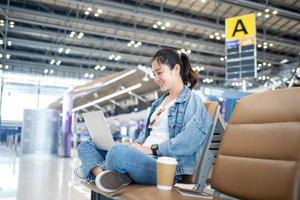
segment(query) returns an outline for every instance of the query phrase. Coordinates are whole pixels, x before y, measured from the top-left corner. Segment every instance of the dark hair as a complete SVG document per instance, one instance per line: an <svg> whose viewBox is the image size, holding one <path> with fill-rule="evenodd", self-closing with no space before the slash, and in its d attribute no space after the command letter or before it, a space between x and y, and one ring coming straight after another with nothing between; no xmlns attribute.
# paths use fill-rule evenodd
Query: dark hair
<svg viewBox="0 0 300 200"><path fill-rule="evenodd" d="M175 50L166 48L158 50L153 57L151 63L155 60L161 64L165 64L169 66L172 71L177 63L178 64L180 65L180 75L184 84L189 86L191 90L197 82L198 78L196 73L192 69L190 60L188 56L184 53L178 54Z"/></svg>

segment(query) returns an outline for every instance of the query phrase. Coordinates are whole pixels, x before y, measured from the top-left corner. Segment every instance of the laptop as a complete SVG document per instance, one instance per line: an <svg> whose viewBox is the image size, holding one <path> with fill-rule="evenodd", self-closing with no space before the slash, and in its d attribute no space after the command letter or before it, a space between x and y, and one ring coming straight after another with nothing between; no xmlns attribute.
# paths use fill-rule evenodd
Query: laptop
<svg viewBox="0 0 300 200"><path fill-rule="evenodd" d="M88 130L91 137L93 141L99 149L104 150L109 150L115 143L103 112L101 111L95 111L93 112L83 113L83 117Z"/></svg>

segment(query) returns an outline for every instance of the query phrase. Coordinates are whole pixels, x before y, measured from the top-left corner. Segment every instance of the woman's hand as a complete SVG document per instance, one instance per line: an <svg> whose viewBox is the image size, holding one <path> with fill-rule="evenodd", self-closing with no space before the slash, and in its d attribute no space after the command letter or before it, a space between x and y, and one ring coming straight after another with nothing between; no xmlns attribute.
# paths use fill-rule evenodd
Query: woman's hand
<svg viewBox="0 0 300 200"><path fill-rule="evenodd" d="M150 147L146 147L142 145L137 143L134 143L130 145L131 147L135 148L140 151L148 155L152 155L152 151Z"/></svg>

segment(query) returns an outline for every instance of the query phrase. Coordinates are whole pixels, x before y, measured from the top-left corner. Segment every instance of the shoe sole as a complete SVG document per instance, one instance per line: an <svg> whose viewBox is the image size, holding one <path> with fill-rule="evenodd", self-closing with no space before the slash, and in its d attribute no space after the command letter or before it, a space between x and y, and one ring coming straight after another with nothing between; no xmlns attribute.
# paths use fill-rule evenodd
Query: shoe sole
<svg viewBox="0 0 300 200"><path fill-rule="evenodd" d="M102 190L101 191L109 193L117 191L123 187L128 185L132 182L131 181L128 177L128 182L125 183L121 185L117 188L114 190L108 189L103 186L100 181L101 177L102 177L109 173L113 173L117 174L116 173L110 170L109 170L102 172L100 175L96 176L95 183L98 189Z"/></svg>

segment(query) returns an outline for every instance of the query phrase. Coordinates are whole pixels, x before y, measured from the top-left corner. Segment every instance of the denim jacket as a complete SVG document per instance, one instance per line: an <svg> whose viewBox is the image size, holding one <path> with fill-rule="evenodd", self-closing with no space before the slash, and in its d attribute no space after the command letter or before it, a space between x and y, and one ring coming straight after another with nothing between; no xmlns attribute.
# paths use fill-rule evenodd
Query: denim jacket
<svg viewBox="0 0 300 200"><path fill-rule="evenodd" d="M165 141L158 145L159 147L160 156L176 157L178 163L176 171L176 175L187 174L192 175L196 168L196 162L203 149L207 137L211 129L212 123L211 119L206 109L199 96L191 91L186 85L177 98L174 104L169 108L168 115L169 136L169 140ZM150 135L151 129L147 126L149 125L151 116L158 106L161 104L168 94L165 94L153 103L146 124L146 128L144 132L141 132L138 138L134 142L141 144L145 142L146 138Z"/></svg>

